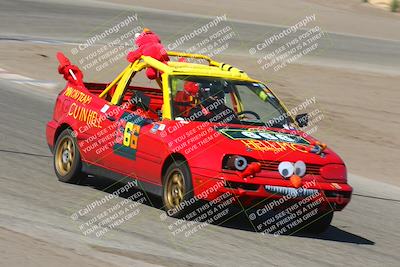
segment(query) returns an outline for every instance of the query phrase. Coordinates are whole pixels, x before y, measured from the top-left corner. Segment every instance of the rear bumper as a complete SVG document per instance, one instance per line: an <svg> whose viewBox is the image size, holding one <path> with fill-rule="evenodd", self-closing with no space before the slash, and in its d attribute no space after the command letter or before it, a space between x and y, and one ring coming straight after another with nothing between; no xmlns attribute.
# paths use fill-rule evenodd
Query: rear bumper
<svg viewBox="0 0 400 267"><path fill-rule="evenodd" d="M327 209L338 211L342 210L350 201L353 190L351 186L346 183L334 183L317 181L316 179L312 180L303 181L303 185L299 188L294 188L290 181L282 179L273 179L265 178L261 179L255 178L249 178L245 180L234 174L220 173L208 170L195 168L197 169L192 169L194 192L196 197L211 201L228 192L234 195L236 199L239 199L242 205L249 206L255 206L263 202L283 199L281 207L275 207L278 209L306 199L310 200L323 198L323 206Z"/></svg>
<svg viewBox="0 0 400 267"><path fill-rule="evenodd" d="M54 145L55 139L55 134L58 127L58 123L54 121L49 121L46 125L46 137L47 143L51 152L53 152Z"/></svg>

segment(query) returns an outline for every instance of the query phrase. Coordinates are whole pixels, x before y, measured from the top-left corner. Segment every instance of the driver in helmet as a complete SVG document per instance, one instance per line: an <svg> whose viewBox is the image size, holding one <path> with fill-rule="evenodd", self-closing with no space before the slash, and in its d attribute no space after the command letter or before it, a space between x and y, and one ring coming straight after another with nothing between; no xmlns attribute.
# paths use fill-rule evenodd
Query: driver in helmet
<svg viewBox="0 0 400 267"><path fill-rule="evenodd" d="M227 123L238 123L239 121L234 111L230 108L225 105L225 95L224 86L220 82L210 81L206 81L208 82L199 83L198 90L196 95L197 101L197 105L191 109L190 113L190 117L195 118L195 120L200 121L218 122Z"/></svg>

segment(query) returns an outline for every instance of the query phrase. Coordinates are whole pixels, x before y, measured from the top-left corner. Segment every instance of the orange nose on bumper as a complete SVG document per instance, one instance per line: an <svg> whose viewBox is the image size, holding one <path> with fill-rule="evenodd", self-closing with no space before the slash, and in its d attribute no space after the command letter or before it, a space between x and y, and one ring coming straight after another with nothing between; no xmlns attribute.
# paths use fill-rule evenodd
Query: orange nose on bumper
<svg viewBox="0 0 400 267"><path fill-rule="evenodd" d="M296 175L294 175L290 177L290 180L291 182L295 188L299 188L302 184L302 181L300 177Z"/></svg>

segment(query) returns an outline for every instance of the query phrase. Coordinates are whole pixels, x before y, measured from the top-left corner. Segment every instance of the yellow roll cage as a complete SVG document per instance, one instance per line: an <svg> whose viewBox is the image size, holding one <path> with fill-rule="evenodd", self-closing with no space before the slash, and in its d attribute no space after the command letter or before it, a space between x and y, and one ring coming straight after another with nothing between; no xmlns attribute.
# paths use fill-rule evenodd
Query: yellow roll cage
<svg viewBox="0 0 400 267"><path fill-rule="evenodd" d="M208 64L168 61L167 65L149 56L141 56L141 58L134 62L129 64L103 91L99 96L101 98L105 98L109 91L115 86L117 86L110 102L110 103L117 106L124 93L129 81L131 80L132 75L149 67L151 67L161 72L162 72L161 79L163 81L157 81L161 88L163 97L163 119L172 119L171 96L171 90L169 84L169 77L173 75L204 76L218 77L222 78L261 83L260 81L251 78L243 71L226 63L218 62L205 55L171 51L167 51L168 56L173 57L187 58L197 60L202 60L207 62ZM243 106L239 99L236 99L239 111L243 111ZM279 101L282 106L287 110L281 101Z"/></svg>

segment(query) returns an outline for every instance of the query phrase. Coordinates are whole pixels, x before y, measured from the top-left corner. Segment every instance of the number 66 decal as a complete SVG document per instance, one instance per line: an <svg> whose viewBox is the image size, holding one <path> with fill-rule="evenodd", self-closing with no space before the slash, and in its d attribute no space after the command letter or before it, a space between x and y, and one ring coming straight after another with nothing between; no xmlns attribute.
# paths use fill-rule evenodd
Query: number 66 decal
<svg viewBox="0 0 400 267"><path fill-rule="evenodd" d="M123 138L123 145L130 148L135 149L137 148L137 144L140 128L140 126L132 123L133 122L127 122L125 126L125 128Z"/></svg>
<svg viewBox="0 0 400 267"><path fill-rule="evenodd" d="M145 124L145 119L127 112L122 115L120 120L118 122L116 129L116 137L115 142L113 148L114 153L121 156L135 160L136 158L136 151L138 144L139 134L141 127Z"/></svg>

